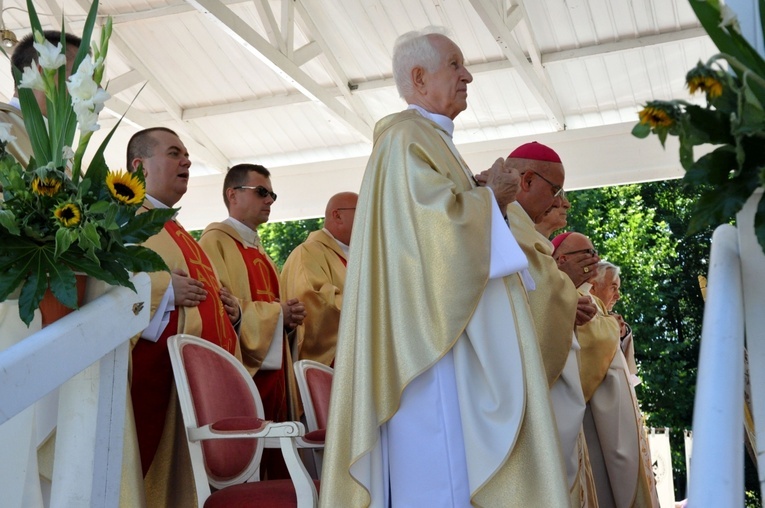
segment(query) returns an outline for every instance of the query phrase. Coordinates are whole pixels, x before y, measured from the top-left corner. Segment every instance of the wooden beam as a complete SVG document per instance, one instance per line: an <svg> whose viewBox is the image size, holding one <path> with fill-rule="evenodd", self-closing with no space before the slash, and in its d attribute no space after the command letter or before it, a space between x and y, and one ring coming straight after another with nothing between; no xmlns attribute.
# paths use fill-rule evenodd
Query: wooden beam
<svg viewBox="0 0 765 508"><path fill-rule="evenodd" d="M538 102L556 129L561 130L565 129L565 121L562 109L549 84L548 80L542 78L528 61L526 56L516 42L512 34L512 30L505 25L503 14L496 9L496 5L487 0L470 0L471 4L510 62L518 73L521 79Z"/></svg>
<svg viewBox="0 0 765 508"><path fill-rule="evenodd" d="M227 34L262 62L270 68L285 81L315 102L324 106L339 119L362 136L365 140L372 140L372 126L368 123L355 112L342 104L330 93L321 86L284 55L271 45L251 27L219 0L187 0L188 3L196 8L217 25Z"/></svg>
<svg viewBox="0 0 765 508"><path fill-rule="evenodd" d="M135 70L131 70L129 71L109 80L106 90L111 94L115 95L136 85L147 81L146 80L141 73Z"/></svg>

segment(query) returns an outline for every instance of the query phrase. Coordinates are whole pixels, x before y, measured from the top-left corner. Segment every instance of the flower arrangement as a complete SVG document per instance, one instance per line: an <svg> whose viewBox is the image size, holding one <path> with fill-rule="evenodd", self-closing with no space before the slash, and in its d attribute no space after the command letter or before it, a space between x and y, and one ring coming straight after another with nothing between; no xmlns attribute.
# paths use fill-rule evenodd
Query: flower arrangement
<svg viewBox="0 0 765 508"><path fill-rule="evenodd" d="M0 181L3 197L0 208L0 301L4 301L19 288L19 315L28 326L47 289L66 307L77 308L75 271L112 284L134 288L129 279L130 272L167 270L166 265L156 253L137 244L158 232L176 210L157 209L137 214L146 193L142 173L110 172L102 155L114 131L110 132L84 172L82 166L83 156L93 132L98 129L98 114L110 95L100 87L112 25L110 18L102 28L100 40L93 43L91 57L89 49L98 6L97 0L93 1L83 30L82 41L69 78L65 76L66 44L53 45L43 37L41 25L31 0L26 0L35 40L34 46L39 55L37 65L14 71L22 114L33 152L26 168L5 149L14 138L9 124L0 124ZM48 114L44 119L33 90L44 91ZM78 125L80 134L76 150L71 149Z"/></svg>
<svg viewBox="0 0 765 508"><path fill-rule="evenodd" d="M702 186L700 196L696 203L689 234L694 233L709 225L716 225L727 221L737 213L756 189L765 183L765 60L742 35L735 14L718 0L690 0L690 4L704 28L720 52L705 63L700 62L686 74L686 82L690 93L704 93L706 106L695 105L682 100L650 101L639 114L639 122L632 131L633 135L643 139L651 133L657 134L663 146L668 135L678 136L680 145L680 161L686 172L683 180L689 184ZM765 252L765 199L760 199L755 217L755 231L758 241ZM693 147L702 144L717 145L714 150L694 160ZM762 27L765 33L765 0L759 0ZM730 70L722 65L726 63Z"/></svg>

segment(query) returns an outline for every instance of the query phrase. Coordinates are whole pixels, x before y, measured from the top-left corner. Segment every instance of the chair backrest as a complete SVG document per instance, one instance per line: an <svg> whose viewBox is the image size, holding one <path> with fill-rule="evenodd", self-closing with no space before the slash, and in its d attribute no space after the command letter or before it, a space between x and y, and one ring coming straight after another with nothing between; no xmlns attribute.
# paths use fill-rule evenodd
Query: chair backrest
<svg viewBox="0 0 765 508"><path fill-rule="evenodd" d="M325 429L328 421L331 389L333 374L333 369L323 364L310 360L301 360L293 364L305 412L307 426L309 431Z"/></svg>
<svg viewBox="0 0 765 508"><path fill-rule="evenodd" d="M247 371L236 358L221 348L203 339L180 333L167 341L186 429L202 426L228 418L263 418L263 407L258 391ZM207 440L202 443L188 442L194 463L194 448L200 449L208 482L218 489L248 480L257 474L263 448L262 440L244 439Z"/></svg>

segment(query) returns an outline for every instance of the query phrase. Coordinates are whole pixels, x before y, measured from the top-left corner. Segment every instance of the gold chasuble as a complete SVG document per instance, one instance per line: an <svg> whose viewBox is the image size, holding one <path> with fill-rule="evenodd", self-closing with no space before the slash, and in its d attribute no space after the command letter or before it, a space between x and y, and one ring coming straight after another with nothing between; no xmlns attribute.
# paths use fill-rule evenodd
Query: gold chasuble
<svg viewBox="0 0 765 508"><path fill-rule="evenodd" d="M132 350L131 392L146 492L146 499L148 507L187 507L196 505L196 497L184 429L166 343L167 339L175 333L186 333L206 339L240 358L237 334L228 317L219 296L220 284L212 264L193 238L178 224L172 220L166 223L164 229L147 240L143 245L157 252L171 269L183 269L190 277L203 282L208 297L196 307L176 306L169 316L169 322L157 342L141 339L137 340ZM151 315L156 312L171 282L170 272L155 272L149 274L152 282ZM143 204L146 209L153 207L148 200Z"/></svg>
<svg viewBox="0 0 765 508"><path fill-rule="evenodd" d="M471 504L484 507L566 506L568 502L565 474L541 360L522 282L517 272L502 278L489 279L493 200L490 189L474 188L447 132L415 111L409 110L384 118L376 124L373 150L363 179L356 212L338 341L319 504L325 508L385 506L387 474L394 474L383 464L386 442L405 390L451 355L453 360ZM502 312L485 312L488 307L506 309ZM507 361L519 361L517 367L508 366Z"/></svg>
<svg viewBox="0 0 765 508"><path fill-rule="evenodd" d="M329 366L333 364L335 353L346 274L347 261L345 255L335 239L323 230L311 232L305 242L296 247L285 262L281 275L283 291L286 299L296 298L306 306L306 317L302 325L296 329L297 335L299 358L313 360Z"/></svg>
<svg viewBox="0 0 765 508"><path fill-rule="evenodd" d="M531 308L540 348L549 386L552 386L561 374L571 349L578 297L575 286L564 272L560 271L552 255L553 247L551 243L535 230L533 221L518 203L514 203L507 207L508 222L513 233L529 262L529 271L536 284L535 290L529 292L529 304Z"/></svg>
<svg viewBox="0 0 765 508"><path fill-rule="evenodd" d="M588 293L589 284L580 287L580 293L591 297L598 309L596 317L588 323L577 328L577 337L581 345L581 375L584 392L588 402L584 425L590 460L600 508L659 508L649 447L628 364L620 347L620 329L616 319L608 315L606 307L600 299Z"/></svg>

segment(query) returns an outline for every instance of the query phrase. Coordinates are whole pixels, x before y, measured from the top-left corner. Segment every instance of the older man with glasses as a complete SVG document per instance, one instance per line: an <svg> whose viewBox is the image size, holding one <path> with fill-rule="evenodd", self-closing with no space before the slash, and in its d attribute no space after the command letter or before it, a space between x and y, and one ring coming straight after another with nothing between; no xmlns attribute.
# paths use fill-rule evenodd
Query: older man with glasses
<svg viewBox="0 0 765 508"><path fill-rule="evenodd" d="M217 270L223 285L231 290L241 303L240 341L243 363L253 377L261 396L266 420L282 421L294 418L296 394L292 362L286 333L293 331L305 319L305 307L299 300L284 298L281 293L278 270L261 245L257 230L258 226L269 221L271 208L278 196L273 192L269 172L265 167L255 164L238 164L229 169L223 182L223 199L230 216L223 221L210 224L203 233L199 242ZM285 479L289 477L279 450L265 449L261 466L261 477L268 479Z"/></svg>
<svg viewBox="0 0 765 508"><path fill-rule="evenodd" d="M579 297L575 285L567 275L561 271L552 256L553 246L548 239L536 231L535 224L541 222L550 208L563 206L564 168L560 158L553 149L537 142L521 145L509 155L508 160L521 172L521 183L516 202L507 207L508 223L528 260L530 272L536 287L528 295L545 369L566 467L571 506L595 506L595 491L587 471L586 448L582 428L585 406L579 375L577 356L578 347L574 335L574 326L584 324L595 315L596 308L587 297ZM598 257L582 253L581 273L593 273Z"/></svg>
<svg viewBox="0 0 765 508"><path fill-rule="evenodd" d="M582 282L578 287L579 294L590 299L598 307L595 317L577 328L577 338L580 345L580 375L583 394L587 405L583 423L593 477L596 486L599 508L611 508L629 506L640 508L659 507L653 472L650 451L627 360L620 346L622 336L620 318L608 313L615 300L613 292L595 291L591 282ZM553 255L558 260L571 256L594 253L593 244L587 236L570 231L552 239L556 249ZM609 297L608 301L600 299L598 295ZM619 283L614 281L617 293ZM595 271L600 272L600 265Z"/></svg>

